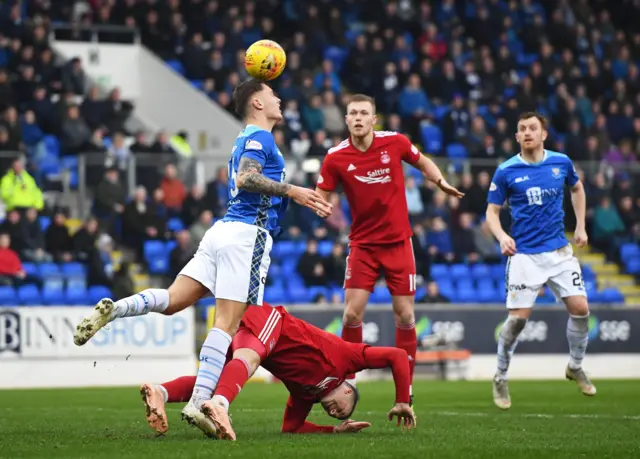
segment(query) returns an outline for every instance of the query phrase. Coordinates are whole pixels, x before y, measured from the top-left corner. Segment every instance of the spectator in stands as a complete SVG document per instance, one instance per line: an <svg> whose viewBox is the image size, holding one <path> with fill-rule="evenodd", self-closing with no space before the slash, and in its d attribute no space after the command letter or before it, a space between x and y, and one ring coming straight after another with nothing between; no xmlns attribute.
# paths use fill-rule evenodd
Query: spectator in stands
<svg viewBox="0 0 640 459"><path fill-rule="evenodd" d="M424 277L428 278L430 273L430 259L427 232L422 224L413 224L413 230L412 243L414 251L414 256L416 264L416 273Z"/></svg>
<svg viewBox="0 0 640 459"><path fill-rule="evenodd" d="M198 220L194 223L193 223L189 229L191 239L195 244L199 244L207 230L213 225L213 213L209 210L204 210L199 216Z"/></svg>
<svg viewBox="0 0 640 459"><path fill-rule="evenodd" d="M23 219L23 236L24 246L21 254L23 259L36 262L47 262L52 261L52 256L45 251L45 242L44 233L40 222L38 219L38 213L36 209L31 208L27 210Z"/></svg>
<svg viewBox="0 0 640 459"><path fill-rule="evenodd" d="M323 112L321 108L321 103L322 101L319 95L314 94L311 98L308 104L303 107L302 114L302 118L303 124L306 130L312 133L325 129L325 122Z"/></svg>
<svg viewBox="0 0 640 459"><path fill-rule="evenodd" d="M12 105L15 101L13 91L9 80L9 76L5 69L0 69L0 111L4 111L8 106Z"/></svg>
<svg viewBox="0 0 640 459"><path fill-rule="evenodd" d="M70 262L73 258L73 240L66 225L67 215L61 210L57 210L55 213L51 223L45 233L45 246L48 253L52 254L55 260L59 262Z"/></svg>
<svg viewBox="0 0 640 459"><path fill-rule="evenodd" d="M122 299L132 295L135 293L135 286L130 274L130 263L126 262L123 262L113 276L112 283L112 287L113 299L116 300Z"/></svg>
<svg viewBox="0 0 640 459"><path fill-rule="evenodd" d="M21 147L17 142L10 139L8 131L4 127L0 126L0 151L7 152L12 152L17 155ZM0 170L5 171L11 164L11 159L4 157L0 157Z"/></svg>
<svg viewBox="0 0 640 459"><path fill-rule="evenodd" d="M450 303L450 299L441 294L438 285L435 281L429 281L427 284L427 290L426 295L422 298L417 300L422 303L432 304L443 303Z"/></svg>
<svg viewBox="0 0 640 459"><path fill-rule="evenodd" d="M141 256L144 241L152 239L164 240L166 225L166 221L157 215L155 209L147 203L147 191L142 187L137 187L131 201L125 205L122 217L122 224L123 242L132 248L136 249Z"/></svg>
<svg viewBox="0 0 640 459"><path fill-rule="evenodd" d="M592 226L592 238L594 246L606 252L610 251L614 237L623 233L626 229L622 220L618 212L615 207L611 205L610 197L606 196L601 198L600 205L595 209Z"/></svg>
<svg viewBox="0 0 640 459"><path fill-rule="evenodd" d="M330 193L328 201L333 207L332 214L324 220L327 227L333 234L334 237L338 237L346 233L349 226L349 222L341 205L341 199L339 194L335 193Z"/></svg>
<svg viewBox="0 0 640 459"><path fill-rule="evenodd" d="M429 253L434 261L443 262L452 262L455 258L450 232L443 218L438 216L432 219L432 228L429 232L427 238L429 249Z"/></svg>
<svg viewBox="0 0 640 459"><path fill-rule="evenodd" d="M220 216L224 213L224 209L226 209L228 200L228 167L219 167L216 172L216 178L207 184L206 195L206 202L207 208L212 210L216 216Z"/></svg>
<svg viewBox="0 0 640 459"><path fill-rule="evenodd" d="M84 99L80 107L80 110L82 117L86 122L91 130L94 130L102 127L105 116L105 106L104 101L100 100L99 95L99 88L96 86L92 86L88 94Z"/></svg>
<svg viewBox="0 0 640 459"><path fill-rule="evenodd" d="M157 153L174 154L176 153L174 149L169 142L168 134L164 131L157 132L156 138L150 149L151 153Z"/></svg>
<svg viewBox="0 0 640 459"><path fill-rule="evenodd" d="M204 191L198 184L192 186L190 191L183 202L181 209L181 219L185 227L190 227L198 218L206 208L206 203Z"/></svg>
<svg viewBox="0 0 640 459"><path fill-rule="evenodd" d="M342 135L346 128L344 116L344 111L336 102L334 92L330 91L323 92L321 108L325 122L325 130L329 136L338 135Z"/></svg>
<svg viewBox="0 0 640 459"><path fill-rule="evenodd" d="M334 243L331 254L323 260L324 269L326 276L329 285L338 286L342 286L344 283L346 268L345 249L343 244L338 243Z"/></svg>
<svg viewBox="0 0 640 459"><path fill-rule="evenodd" d="M24 169L24 161L20 158L15 158L12 163L11 169L4 175L0 181L0 197L5 204L7 210L16 209L22 211L30 208L34 208L40 211L44 206L42 193L32 176Z"/></svg>
<svg viewBox="0 0 640 459"><path fill-rule="evenodd" d="M98 237L95 248L90 254L88 261L88 283L92 286L104 286L110 288L113 286L112 281L114 270L111 255L113 248L113 240L108 234L103 234Z"/></svg>
<svg viewBox="0 0 640 459"><path fill-rule="evenodd" d="M17 110L14 106L10 106L5 110L2 121L0 122L0 126L4 127L7 131L11 140L12 141L18 144L20 150L24 149L23 148L22 139L22 129Z"/></svg>
<svg viewBox="0 0 640 459"><path fill-rule="evenodd" d="M452 239L455 255L458 260L465 261L472 263L478 261L479 258L472 228L473 226L473 216L469 213L461 213L459 217L459 224L457 228L452 231Z"/></svg>
<svg viewBox="0 0 640 459"><path fill-rule="evenodd" d="M93 212L100 222L103 229L113 235L115 230L115 224L117 217L123 213L126 196L124 189L119 178L119 171L116 167L112 167L106 170L103 180L99 184L96 190Z"/></svg>
<svg viewBox="0 0 640 459"><path fill-rule="evenodd" d="M98 228L98 220L90 216L83 224L73 236L72 238L73 242L73 256L79 261L85 262L90 260L95 253L97 240L99 235Z"/></svg>
<svg viewBox="0 0 640 459"><path fill-rule="evenodd" d="M487 263L499 263L501 260L501 253L499 245L493 234L489 228L489 226L485 219L483 218L480 224L476 226L472 229L474 244L481 259Z"/></svg>
<svg viewBox="0 0 640 459"><path fill-rule="evenodd" d="M630 236L635 240L640 240L640 211L634 207L633 198L630 196L623 196L619 202L619 206L620 216Z"/></svg>
<svg viewBox="0 0 640 459"><path fill-rule="evenodd" d="M195 249L188 230L184 230L176 233L176 239L177 245L171 252L169 258L169 278L174 279L195 254Z"/></svg>
<svg viewBox="0 0 640 459"><path fill-rule="evenodd" d="M108 167L117 166L121 171L126 171L129 165L129 160L131 156L131 151L125 142L125 138L122 132L116 132L112 139L112 145L108 148L105 160L105 166Z"/></svg>
<svg viewBox="0 0 640 459"><path fill-rule="evenodd" d="M116 87L117 88L112 89L108 97L104 102L105 107L104 118L105 122L104 123L110 133L121 132L128 133L125 124L132 113L134 109L133 104L129 101L122 100L120 89Z"/></svg>
<svg viewBox="0 0 640 459"><path fill-rule="evenodd" d="M301 256L297 265L297 271L303 279L306 286L326 286L328 283L328 278L323 264L323 260L318 251L318 244L316 240L310 239L307 243L306 251Z"/></svg>
<svg viewBox="0 0 640 459"><path fill-rule="evenodd" d="M25 281L27 277L17 253L11 248L11 239L9 235L5 233L0 233L0 285L21 285Z"/></svg>
<svg viewBox="0 0 640 459"><path fill-rule="evenodd" d="M417 221L424 217L425 210L420 191L413 176L408 176L405 180L405 191L407 202L409 216L412 221Z"/></svg>
<svg viewBox="0 0 640 459"><path fill-rule="evenodd" d="M0 233L8 234L11 239L11 249L19 254L22 253L25 248L25 240L24 227L21 214L19 211L14 209L8 212L6 220L0 223Z"/></svg>
<svg viewBox="0 0 640 459"><path fill-rule="evenodd" d="M182 205L186 197L186 192L184 184L178 176L178 172L176 166L170 163L165 166L164 175L160 186L164 193L164 203L170 215L175 216L180 215Z"/></svg>
<svg viewBox="0 0 640 459"><path fill-rule="evenodd" d="M62 69L62 82L64 90L80 96L84 95L86 91L86 76L82 66L82 61L78 56L70 60Z"/></svg>
<svg viewBox="0 0 640 459"><path fill-rule="evenodd" d="M35 115L32 110L27 110L21 120L21 132L23 141L29 160L38 163L46 156L46 148L44 144L44 133L38 124L37 124Z"/></svg>
<svg viewBox="0 0 640 459"><path fill-rule="evenodd" d="M72 105L68 107L66 119L62 122L61 143L62 153L65 155L72 155L81 153L87 151L93 151L92 137L93 133L85 121L80 116L78 105Z"/></svg>

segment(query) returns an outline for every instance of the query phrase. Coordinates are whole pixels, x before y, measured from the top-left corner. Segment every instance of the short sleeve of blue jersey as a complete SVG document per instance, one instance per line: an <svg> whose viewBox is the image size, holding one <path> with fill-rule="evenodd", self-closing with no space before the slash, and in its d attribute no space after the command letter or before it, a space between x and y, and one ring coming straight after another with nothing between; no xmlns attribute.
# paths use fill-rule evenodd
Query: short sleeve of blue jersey
<svg viewBox="0 0 640 459"><path fill-rule="evenodd" d="M247 157L256 160L264 168L268 158L272 155L275 150L275 142L273 136L270 132L261 130L251 134L247 138L241 157Z"/></svg>
<svg viewBox="0 0 640 459"><path fill-rule="evenodd" d="M566 169L567 167L566 176L566 183L571 187L572 187L579 181L579 177L576 170L574 165L570 158L566 157Z"/></svg>
<svg viewBox="0 0 640 459"><path fill-rule="evenodd" d="M489 188L487 199L488 203L502 206L506 200L507 194L507 188L504 169L498 168L495 173Z"/></svg>

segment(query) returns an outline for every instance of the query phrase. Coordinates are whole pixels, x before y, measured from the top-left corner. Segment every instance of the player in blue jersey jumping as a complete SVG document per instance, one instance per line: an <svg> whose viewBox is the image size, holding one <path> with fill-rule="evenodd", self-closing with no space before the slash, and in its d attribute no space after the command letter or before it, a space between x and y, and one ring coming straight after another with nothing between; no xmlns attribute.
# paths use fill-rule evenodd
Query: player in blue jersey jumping
<svg viewBox="0 0 640 459"><path fill-rule="evenodd" d="M526 324L541 287L546 284L557 298L564 303L570 315L567 326L567 337L569 345L569 362L565 372L567 379L574 380L584 395L595 395L596 389L582 369L582 362L587 348L589 309L580 265L565 234L563 203L564 188L567 184L571 190L571 199L577 222L574 234L577 247L584 247L588 240L585 227L586 199L584 189L570 158L564 154L545 150L543 144L548 135L545 117L530 111L519 116L516 137L522 151L500 165L496 171L489 189L486 220L499 243L503 254L509 257L506 269L507 306L509 314L499 333L497 372L493 381L493 401L500 409L509 409L511 404L507 380L509 364L519 336ZM511 236L504 231L500 222L500 210L506 200L509 204L512 220Z"/></svg>
<svg viewBox="0 0 640 459"><path fill-rule="evenodd" d="M99 302L92 314L83 319L76 329L74 340L77 345L83 345L100 329L116 318L136 316L154 312L170 315L185 309L210 293L216 298L216 311L214 327L209 331L201 351L199 371L192 399L182 412L188 421L198 425L202 419L200 412L204 403L210 400L225 362L227 352L247 305L262 305L264 288L270 261L270 252L274 236L280 232L279 221L287 207L289 199L312 209L323 218L331 215L331 205L313 190L285 183L285 161L274 140L271 130L282 118L279 99L269 86L257 80L248 80L237 86L233 95L236 110L246 123L246 127L238 136L234 145L229 163L229 186L230 201L226 215L206 232L194 256L179 274L169 289L149 289L118 301L104 299Z"/></svg>

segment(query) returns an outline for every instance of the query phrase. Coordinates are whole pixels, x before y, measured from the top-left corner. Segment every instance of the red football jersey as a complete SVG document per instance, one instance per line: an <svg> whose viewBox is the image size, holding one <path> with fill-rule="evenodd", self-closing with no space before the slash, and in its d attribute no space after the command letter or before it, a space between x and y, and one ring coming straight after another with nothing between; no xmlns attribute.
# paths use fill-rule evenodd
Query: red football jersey
<svg viewBox="0 0 640 459"><path fill-rule="evenodd" d="M358 245L393 243L412 237L412 231L408 216L402 161L413 165L420 159L421 155L418 149L403 135L396 132L376 131L370 148L364 152L353 147L350 137L329 150L323 162L317 184L318 188L327 191L334 191L340 183L346 195L352 216L352 227L350 237L351 244Z"/></svg>
<svg viewBox="0 0 640 459"><path fill-rule="evenodd" d="M364 350L369 345L348 343L340 338L292 316L282 306L275 307L281 312L282 331L274 347L261 365L285 384L291 395L296 399L316 402L343 382L347 375L364 369L367 363L364 356ZM243 324L255 333L260 333L264 326L264 321L258 310L253 315L249 307L242 318Z"/></svg>

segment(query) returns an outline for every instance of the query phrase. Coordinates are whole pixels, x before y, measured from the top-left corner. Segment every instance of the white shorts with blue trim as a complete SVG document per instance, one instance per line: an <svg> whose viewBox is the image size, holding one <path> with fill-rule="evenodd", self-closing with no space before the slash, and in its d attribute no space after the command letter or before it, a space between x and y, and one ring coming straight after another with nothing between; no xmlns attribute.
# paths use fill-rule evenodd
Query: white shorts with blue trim
<svg viewBox="0 0 640 459"><path fill-rule="evenodd" d="M572 296L587 296L578 259L574 256L572 246L569 244L554 251L537 254L521 254L517 253L508 259L506 270L507 308L512 309L529 308L533 307L542 287L546 284L554 295L557 301Z"/></svg>
<svg viewBox="0 0 640 459"><path fill-rule="evenodd" d="M180 274L194 279L209 289L215 298L235 301L255 305L262 305L267 274L270 264L270 253L273 241L269 232L257 226L239 222L230 222L218 221L206 232L195 255L183 269Z"/></svg>

